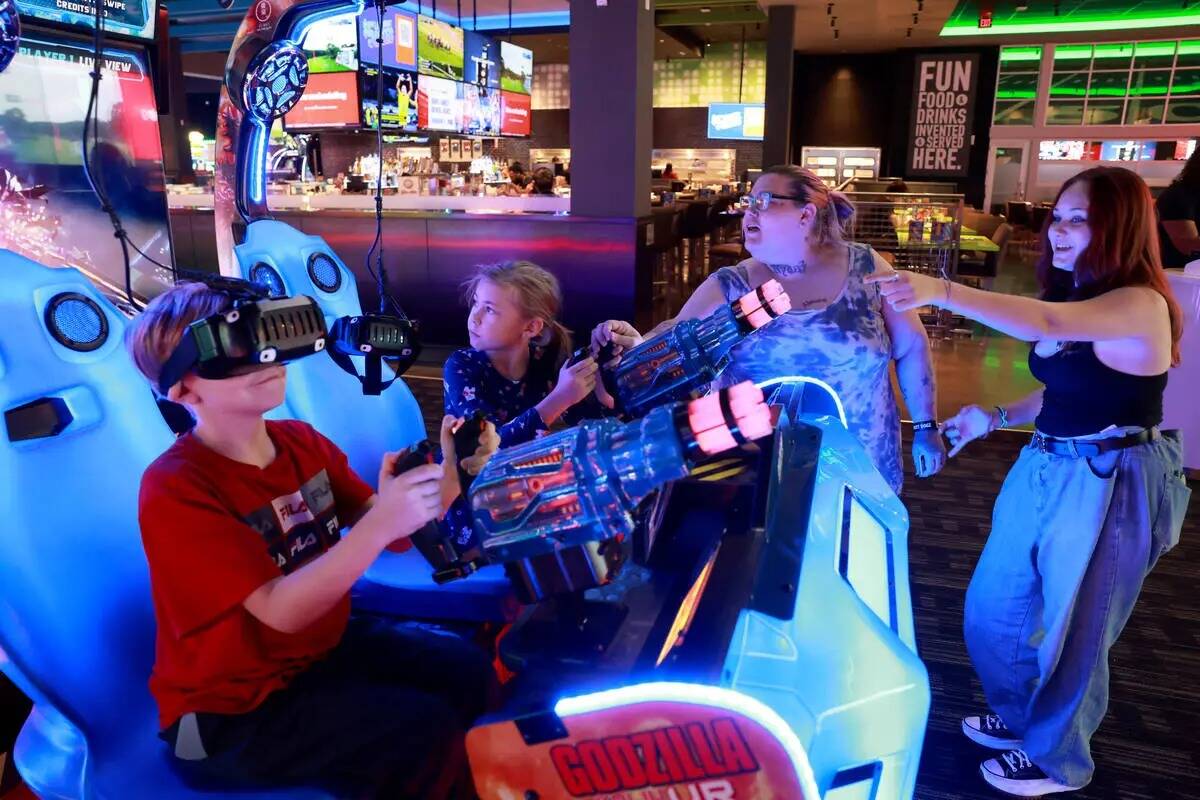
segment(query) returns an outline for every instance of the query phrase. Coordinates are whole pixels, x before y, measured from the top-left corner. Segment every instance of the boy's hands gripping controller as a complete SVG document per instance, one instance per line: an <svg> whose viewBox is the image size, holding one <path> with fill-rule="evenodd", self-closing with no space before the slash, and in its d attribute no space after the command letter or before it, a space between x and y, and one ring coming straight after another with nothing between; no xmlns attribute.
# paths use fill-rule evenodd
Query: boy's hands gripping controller
<svg viewBox="0 0 1200 800"><path fill-rule="evenodd" d="M728 362L728 353L736 344L791 308L790 300L778 281L772 279L732 303L720 306L706 318L685 320L624 353L615 369L603 369L613 358L611 341L598 354L605 390L614 398L617 408L630 417L640 417L656 406L669 402L687 399L691 392L713 381L724 369Z"/></svg>

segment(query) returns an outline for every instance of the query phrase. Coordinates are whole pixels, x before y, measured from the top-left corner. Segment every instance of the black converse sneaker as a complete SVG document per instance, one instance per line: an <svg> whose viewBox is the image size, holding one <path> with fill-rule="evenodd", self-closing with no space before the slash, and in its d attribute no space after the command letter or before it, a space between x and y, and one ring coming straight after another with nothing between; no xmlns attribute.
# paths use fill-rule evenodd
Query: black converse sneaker
<svg viewBox="0 0 1200 800"><path fill-rule="evenodd" d="M978 744L992 749L1007 750L1022 747L1022 740L1004 724L1003 720L997 714L986 714L979 716L970 716L963 718L961 725L963 733L970 739Z"/></svg>
<svg viewBox="0 0 1200 800"><path fill-rule="evenodd" d="M1062 784L1048 777L1040 768L1033 764L1023 750L1015 749L1004 752L995 758L983 762L980 766L981 775L991 786L1010 794L1025 797L1036 797L1049 794L1079 790L1082 786L1070 786Z"/></svg>

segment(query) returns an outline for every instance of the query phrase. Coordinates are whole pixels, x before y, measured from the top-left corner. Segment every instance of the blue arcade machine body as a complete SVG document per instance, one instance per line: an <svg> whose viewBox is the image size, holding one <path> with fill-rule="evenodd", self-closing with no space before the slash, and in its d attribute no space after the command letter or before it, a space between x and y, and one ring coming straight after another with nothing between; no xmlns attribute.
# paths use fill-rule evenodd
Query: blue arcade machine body
<svg viewBox="0 0 1200 800"><path fill-rule="evenodd" d="M174 439L143 376L137 371L122 342L126 318L75 269L52 269L6 251L0 251L0 317L6 321L0 332L0 511L6 523L0 533L0 668L35 704L14 748L14 760L25 783L40 797L117 800L214 797L315 799L329 796L316 790L206 793L188 788L172 768L166 748L157 736L157 713L147 685L154 656L155 625L147 569L137 518L140 474Z"/></svg>
<svg viewBox="0 0 1200 800"><path fill-rule="evenodd" d="M612 752L611 774L623 773L626 782L604 784L604 759L586 769L589 742L636 741L665 725L685 730L709 724L713 706L734 720L750 742L759 736L755 789L738 788L738 777L726 771L699 773L694 791L748 791L750 797L817 796L834 800L899 800L912 797L930 703L929 677L916 652L907 559L908 515L839 416L802 409L836 409L839 403L813 384L793 421L784 416L773 444L738 478L738 467L724 460L672 485L661 511L643 518L633 543L651 541L649 555L582 599L588 613L574 617L580 599L525 611L501 644L501 657L518 675L514 699L505 710L474 728L467 740L476 781L484 798L502 798L533 790L542 799L577 796L586 789L633 790L643 778L654 784L650 762L621 764ZM790 754L791 772L772 767L771 752Z"/></svg>

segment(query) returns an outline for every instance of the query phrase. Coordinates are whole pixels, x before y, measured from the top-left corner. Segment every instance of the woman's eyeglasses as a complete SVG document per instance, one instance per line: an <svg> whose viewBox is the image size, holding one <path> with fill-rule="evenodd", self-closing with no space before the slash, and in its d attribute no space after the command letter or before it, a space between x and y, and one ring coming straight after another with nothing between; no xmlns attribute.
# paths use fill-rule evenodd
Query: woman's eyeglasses
<svg viewBox="0 0 1200 800"><path fill-rule="evenodd" d="M788 200L804 202L806 198L797 196L774 194L766 191L755 194L748 194L739 199L739 208L745 211L753 209L763 213L768 210L774 200Z"/></svg>

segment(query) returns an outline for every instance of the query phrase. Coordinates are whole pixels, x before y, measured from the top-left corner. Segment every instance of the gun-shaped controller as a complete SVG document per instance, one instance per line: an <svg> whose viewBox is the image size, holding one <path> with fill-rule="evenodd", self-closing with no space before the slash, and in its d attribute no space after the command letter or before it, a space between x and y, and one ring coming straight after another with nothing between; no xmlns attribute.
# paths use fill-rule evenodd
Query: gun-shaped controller
<svg viewBox="0 0 1200 800"><path fill-rule="evenodd" d="M481 564L472 560L465 560L452 538L444 535L436 522L429 522L410 537L412 542L434 570L432 577L435 583L440 584L466 577L476 571ZM486 418L482 411L477 411L465 420L454 432L455 455L459 462L458 473L461 491L466 497L473 478L461 466L461 460L473 454L478 447ZM427 440L423 440L412 447L406 455L397 462L394 473L398 475L423 464L434 463L436 456L436 446Z"/></svg>
<svg viewBox="0 0 1200 800"><path fill-rule="evenodd" d="M652 408L668 402L686 399L692 391L713 381L724 369L733 346L791 308L790 300L778 281L773 278L731 304L722 306L703 319L685 320L659 335L622 354L620 363L612 370L601 370L605 388L616 402L617 408L631 417L640 417ZM597 357L602 366L612 360L612 346L606 345Z"/></svg>
<svg viewBox="0 0 1200 800"><path fill-rule="evenodd" d="M633 510L657 487L686 476L701 460L772 432L772 421L760 389L747 381L693 401L659 406L640 419L625 423L614 419L592 420L574 428L496 453L474 482L471 497L474 521L487 562L504 562L523 602L533 602L554 594L580 590L608 582L623 561L621 542L634 529Z"/></svg>

